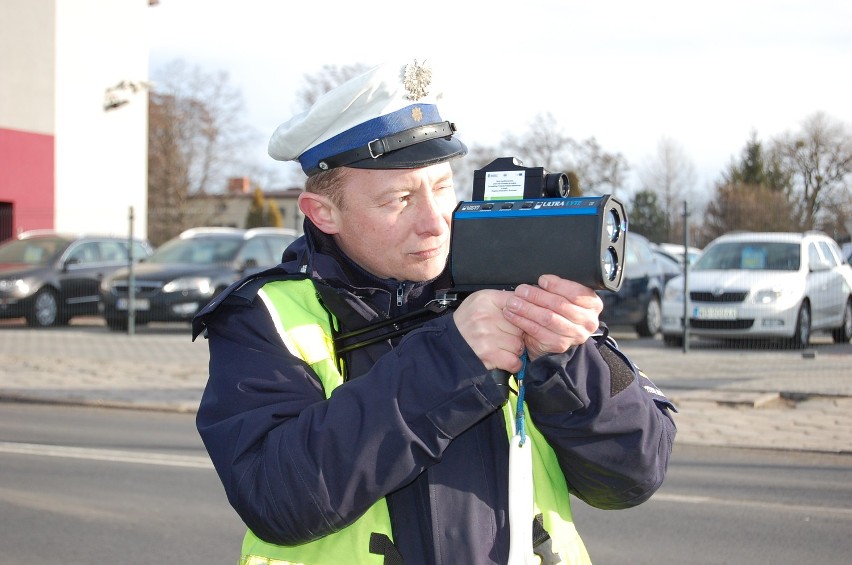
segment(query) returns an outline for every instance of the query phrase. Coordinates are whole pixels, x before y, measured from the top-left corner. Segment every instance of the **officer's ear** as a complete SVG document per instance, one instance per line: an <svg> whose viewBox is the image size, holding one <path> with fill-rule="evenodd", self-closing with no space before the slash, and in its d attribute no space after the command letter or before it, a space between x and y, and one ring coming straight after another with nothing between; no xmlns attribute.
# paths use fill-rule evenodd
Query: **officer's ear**
<svg viewBox="0 0 852 565"><path fill-rule="evenodd" d="M339 210L336 204L330 199L320 194L309 192L301 192L298 198L298 204L301 211L316 227L325 233L332 235L337 234L339 230L338 222Z"/></svg>

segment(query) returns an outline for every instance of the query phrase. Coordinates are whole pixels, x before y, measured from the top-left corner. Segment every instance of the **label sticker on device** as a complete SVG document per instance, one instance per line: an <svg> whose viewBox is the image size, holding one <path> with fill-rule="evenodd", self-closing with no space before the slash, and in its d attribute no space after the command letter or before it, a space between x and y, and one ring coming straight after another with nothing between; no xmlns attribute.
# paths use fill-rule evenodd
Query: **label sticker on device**
<svg viewBox="0 0 852 565"><path fill-rule="evenodd" d="M484 200L507 200L523 198L524 192L525 171L495 171L486 173L484 196Z"/></svg>

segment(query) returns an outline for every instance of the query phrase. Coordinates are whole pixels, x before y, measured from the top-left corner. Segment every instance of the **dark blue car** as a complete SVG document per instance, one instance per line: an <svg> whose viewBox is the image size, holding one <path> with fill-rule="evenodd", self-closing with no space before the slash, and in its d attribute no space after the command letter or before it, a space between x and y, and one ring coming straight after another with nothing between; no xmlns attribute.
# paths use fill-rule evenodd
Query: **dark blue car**
<svg viewBox="0 0 852 565"><path fill-rule="evenodd" d="M652 337L661 331L661 301L665 283L678 273L663 264L663 260L657 255L648 239L638 233L629 232L626 242L625 269L623 283L619 291L615 293L608 291L597 291L605 304L600 319L612 328L628 326L633 328L640 337Z"/></svg>

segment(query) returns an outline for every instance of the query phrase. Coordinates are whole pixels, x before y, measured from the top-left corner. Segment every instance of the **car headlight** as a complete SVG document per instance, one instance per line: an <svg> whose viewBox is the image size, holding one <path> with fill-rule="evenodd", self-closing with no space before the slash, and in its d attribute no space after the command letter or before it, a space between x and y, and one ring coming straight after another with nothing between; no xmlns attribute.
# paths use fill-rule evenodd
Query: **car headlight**
<svg viewBox="0 0 852 565"><path fill-rule="evenodd" d="M174 279L163 286L163 292L170 293L188 291L195 291L203 295L212 295L214 291L211 278L206 277L185 277Z"/></svg>
<svg viewBox="0 0 852 565"><path fill-rule="evenodd" d="M770 304L780 299L785 293L785 289L776 287L772 288L768 288L759 290L754 294L754 302L758 304Z"/></svg>
<svg viewBox="0 0 852 565"><path fill-rule="evenodd" d="M24 279L0 279L0 291L4 292L22 294L28 294L30 290L29 284Z"/></svg>

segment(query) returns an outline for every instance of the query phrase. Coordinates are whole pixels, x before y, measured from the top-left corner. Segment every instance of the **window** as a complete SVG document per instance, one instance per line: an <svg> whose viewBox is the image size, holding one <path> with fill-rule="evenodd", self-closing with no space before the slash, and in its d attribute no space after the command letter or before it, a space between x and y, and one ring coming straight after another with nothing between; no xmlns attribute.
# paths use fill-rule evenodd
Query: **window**
<svg viewBox="0 0 852 565"><path fill-rule="evenodd" d="M71 249L67 257L66 262L68 264L91 264L99 261L100 255L97 242L86 242L78 245Z"/></svg>
<svg viewBox="0 0 852 565"><path fill-rule="evenodd" d="M818 244L823 257L828 263L832 268L836 267L839 263L838 259L835 254L832 250L828 242L824 241L819 241Z"/></svg>
<svg viewBox="0 0 852 565"><path fill-rule="evenodd" d="M264 238L260 237L255 237L247 241L247 242L241 253L241 263L250 266L264 266L274 264L274 262Z"/></svg>
<svg viewBox="0 0 852 565"><path fill-rule="evenodd" d="M124 243L117 241L104 241L99 243L100 257L103 262L112 263L123 263L127 261L127 255L126 246Z"/></svg>

